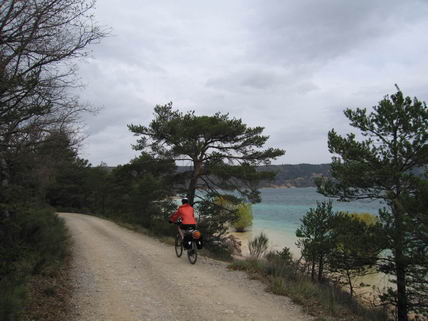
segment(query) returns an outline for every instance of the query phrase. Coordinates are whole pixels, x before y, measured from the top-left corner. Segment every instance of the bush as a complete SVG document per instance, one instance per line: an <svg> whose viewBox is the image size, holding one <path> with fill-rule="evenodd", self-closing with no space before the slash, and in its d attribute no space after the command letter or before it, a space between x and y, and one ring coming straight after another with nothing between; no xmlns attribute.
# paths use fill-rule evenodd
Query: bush
<svg viewBox="0 0 428 321"><path fill-rule="evenodd" d="M296 279L297 269L297 264L293 261L291 253L288 247L284 247L283 251L271 251L267 253L265 257L269 264L267 264L265 273L269 275L281 277L291 280Z"/></svg>
<svg viewBox="0 0 428 321"><path fill-rule="evenodd" d="M270 252L266 254L266 259L271 262L280 261L282 261L287 264L290 265L294 262L293 261L292 255L289 248L288 247L284 247L281 251L270 251Z"/></svg>
<svg viewBox="0 0 428 321"><path fill-rule="evenodd" d="M68 252L68 235L63 221L56 215L52 209L21 209L12 210L9 217L2 217L0 220L0 230L2 241L0 244L0 256L2 259L0 262L0 320L5 321L18 320L21 312L27 303L28 297L28 283L33 275L42 273L49 267L55 267L61 264Z"/></svg>
<svg viewBox="0 0 428 321"><path fill-rule="evenodd" d="M201 231L203 233L205 245L212 248L222 246L222 238L228 233L229 227L237 218L237 212L234 207L235 200L225 197L214 197L203 200L198 204L197 209L200 213L200 217L198 223L198 227Z"/></svg>
<svg viewBox="0 0 428 321"><path fill-rule="evenodd" d="M245 232L245 231L248 227L252 226L252 222L253 218L251 204L242 203L238 205L237 206L237 213L238 217L236 221L232 224L236 231L239 232Z"/></svg>
<svg viewBox="0 0 428 321"><path fill-rule="evenodd" d="M268 248L268 239L266 235L262 232L260 234L251 241L250 240L248 244L249 248L250 256L257 259L262 257L267 250Z"/></svg>

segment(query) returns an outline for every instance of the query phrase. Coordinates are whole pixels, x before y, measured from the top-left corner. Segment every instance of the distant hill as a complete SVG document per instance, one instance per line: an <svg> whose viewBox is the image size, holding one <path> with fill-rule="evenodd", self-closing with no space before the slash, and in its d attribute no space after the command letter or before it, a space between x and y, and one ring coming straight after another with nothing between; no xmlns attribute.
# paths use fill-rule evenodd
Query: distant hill
<svg viewBox="0 0 428 321"><path fill-rule="evenodd" d="M330 164L297 164L295 165L271 165L263 167L260 167L260 170L267 170L277 172L277 174L274 180L270 182L266 182L262 183L262 187L306 187L315 186L314 178L322 176L329 177L331 176L330 171Z"/></svg>
<svg viewBox="0 0 428 321"><path fill-rule="evenodd" d="M267 170L277 172L277 174L274 180L270 182L262 182L260 187L308 187L315 186L313 178L321 176L330 177L330 164L297 164L295 165L273 165L258 167L260 171ZM178 166L177 171L181 173L192 169L188 166ZM115 167L107 167L109 172Z"/></svg>
<svg viewBox="0 0 428 321"><path fill-rule="evenodd" d="M268 170L278 173L273 181L265 182L260 183L260 187L315 187L314 178L321 176L330 177L330 164L297 164L295 165L272 165L259 167L260 171ZM191 167L184 166L180 166L176 169L180 172L191 170Z"/></svg>
<svg viewBox="0 0 428 321"><path fill-rule="evenodd" d="M277 172L276 178L270 182L262 182L260 187L308 187L315 186L313 178L321 176L330 177L330 164L297 164L295 165L273 165L258 167L260 171L267 170ZM412 173L422 178L428 171L428 166L412 169ZM187 166L178 166L176 170L180 173L191 170L191 167ZM116 167L106 166L104 167L107 171L110 172Z"/></svg>

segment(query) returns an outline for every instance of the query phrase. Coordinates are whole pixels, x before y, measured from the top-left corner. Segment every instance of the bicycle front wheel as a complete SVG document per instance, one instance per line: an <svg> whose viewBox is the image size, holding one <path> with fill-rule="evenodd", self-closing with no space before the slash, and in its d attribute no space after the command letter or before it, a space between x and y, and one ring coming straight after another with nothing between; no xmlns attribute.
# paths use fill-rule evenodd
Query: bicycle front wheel
<svg viewBox="0 0 428 321"><path fill-rule="evenodd" d="M191 264L195 264L197 260L197 248L195 242L192 241L192 248L187 251L188 259Z"/></svg>
<svg viewBox="0 0 428 321"><path fill-rule="evenodd" d="M176 235L175 244L175 252L177 256L177 257L181 257L183 252L183 247L181 238L179 234Z"/></svg>

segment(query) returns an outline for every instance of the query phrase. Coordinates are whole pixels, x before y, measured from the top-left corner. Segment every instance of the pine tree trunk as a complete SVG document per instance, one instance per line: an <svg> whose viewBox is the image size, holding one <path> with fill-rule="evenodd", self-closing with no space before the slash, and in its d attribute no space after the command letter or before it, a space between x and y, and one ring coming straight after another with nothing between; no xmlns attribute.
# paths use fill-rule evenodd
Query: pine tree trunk
<svg viewBox="0 0 428 321"><path fill-rule="evenodd" d="M101 205L102 215L105 215L105 195L103 191L101 202Z"/></svg>
<svg viewBox="0 0 428 321"><path fill-rule="evenodd" d="M0 202L3 202L4 200L5 195L1 195L6 190L9 185L9 175L8 166L5 158L2 151L1 153L0 151L0 185L1 189L0 193ZM9 217L9 211L5 208L0 214L1 215L5 217Z"/></svg>
<svg viewBox="0 0 428 321"><path fill-rule="evenodd" d="M188 186L188 190L187 197L189 201L189 203L192 207L194 205L194 201L197 184L198 179L200 175L202 167L202 162L198 161L194 161L194 166L191 180L190 181Z"/></svg>
<svg viewBox="0 0 428 321"><path fill-rule="evenodd" d="M347 277L347 281L349 286L350 292L350 296L353 297L354 293L353 285L352 284L352 280L349 270L346 270Z"/></svg>
<svg viewBox="0 0 428 321"><path fill-rule="evenodd" d="M402 262L402 254L400 249L399 256L396 250L396 266L397 288L397 303L398 321L408 321L407 301L406 280L406 274L404 266Z"/></svg>
<svg viewBox="0 0 428 321"><path fill-rule="evenodd" d="M319 259L319 263L318 276L318 281L321 282L323 278L323 255L321 255Z"/></svg>
<svg viewBox="0 0 428 321"><path fill-rule="evenodd" d="M311 278L312 282L313 281L315 280L315 260L313 260L312 263Z"/></svg>
<svg viewBox="0 0 428 321"><path fill-rule="evenodd" d="M394 257L395 263L395 269L397 285L397 313L398 321L408 321L408 307L406 285L406 266L403 252L405 245L403 224L403 220L402 215L399 208L397 208L396 203L399 199L400 191L401 190L397 189L397 194L396 198L392 207L392 211L394 216L394 227L395 231L394 240L394 247L395 253Z"/></svg>

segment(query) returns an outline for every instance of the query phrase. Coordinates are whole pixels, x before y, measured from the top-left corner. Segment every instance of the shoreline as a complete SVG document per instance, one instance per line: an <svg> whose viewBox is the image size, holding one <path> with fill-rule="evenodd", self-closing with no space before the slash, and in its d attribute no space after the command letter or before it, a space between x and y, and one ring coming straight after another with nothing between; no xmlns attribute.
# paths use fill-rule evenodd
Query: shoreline
<svg viewBox="0 0 428 321"><path fill-rule="evenodd" d="M252 240L256 236L263 232L267 237L269 241L268 246L268 251L281 251L285 247L289 248L294 258L300 258L300 251L295 244L296 238L291 233L274 231L264 228L253 227L244 232L238 232L231 230L228 234L233 236L241 242L241 250L243 258L249 256L248 242Z"/></svg>

